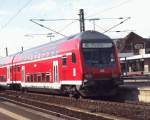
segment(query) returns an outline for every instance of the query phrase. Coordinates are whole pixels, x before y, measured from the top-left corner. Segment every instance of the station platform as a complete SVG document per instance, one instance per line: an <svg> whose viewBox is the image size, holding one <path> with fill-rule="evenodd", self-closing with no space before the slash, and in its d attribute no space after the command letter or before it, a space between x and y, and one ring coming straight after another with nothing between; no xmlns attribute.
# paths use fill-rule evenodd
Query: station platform
<svg viewBox="0 0 150 120"><path fill-rule="evenodd" d="M126 84L122 85L119 86L118 94L118 97L122 99L123 100L135 101L142 102L150 103L150 84L142 83L139 84L138 82L138 84L134 83L130 84Z"/></svg>
<svg viewBox="0 0 150 120"><path fill-rule="evenodd" d="M11 103L0 97L0 120L65 120L65 119L55 116L52 115L47 112L37 111L39 110L29 108L27 107L22 106L12 103Z"/></svg>

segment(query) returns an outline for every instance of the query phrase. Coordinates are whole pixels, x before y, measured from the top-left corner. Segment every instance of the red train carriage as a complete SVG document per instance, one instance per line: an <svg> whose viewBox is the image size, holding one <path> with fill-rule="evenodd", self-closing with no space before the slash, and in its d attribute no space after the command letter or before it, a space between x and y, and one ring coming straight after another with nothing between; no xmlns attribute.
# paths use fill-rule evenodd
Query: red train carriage
<svg viewBox="0 0 150 120"><path fill-rule="evenodd" d="M79 94L83 96L107 96L114 95L117 87L121 82L120 77L120 65L117 53L117 49L115 45L112 40L108 37L98 32L94 31L86 31L75 35L52 42L21 52L15 54L7 57L0 60L0 85L6 85L14 87L18 87L37 90L38 89L52 91L50 90L58 91L64 94Z"/></svg>

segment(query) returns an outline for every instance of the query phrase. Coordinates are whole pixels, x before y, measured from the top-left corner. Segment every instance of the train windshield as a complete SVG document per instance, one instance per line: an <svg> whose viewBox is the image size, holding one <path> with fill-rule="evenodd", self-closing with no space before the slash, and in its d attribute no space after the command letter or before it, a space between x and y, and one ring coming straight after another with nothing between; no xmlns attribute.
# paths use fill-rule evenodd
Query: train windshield
<svg viewBox="0 0 150 120"><path fill-rule="evenodd" d="M82 46L83 50L83 54L85 62L85 63L87 66L96 67L102 68L106 67L110 67L114 66L115 62L115 56L114 52L115 54L114 50L115 51L114 47L112 43L83 43Z"/></svg>

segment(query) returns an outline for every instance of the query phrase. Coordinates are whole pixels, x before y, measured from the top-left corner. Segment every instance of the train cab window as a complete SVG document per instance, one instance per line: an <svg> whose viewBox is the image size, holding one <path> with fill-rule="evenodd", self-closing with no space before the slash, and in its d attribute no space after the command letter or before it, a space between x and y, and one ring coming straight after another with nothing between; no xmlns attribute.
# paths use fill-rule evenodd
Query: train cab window
<svg viewBox="0 0 150 120"><path fill-rule="evenodd" d="M64 56L62 58L62 65L66 65L67 63L67 58L68 57Z"/></svg>
<svg viewBox="0 0 150 120"><path fill-rule="evenodd" d="M41 76L42 75L38 74L38 82L41 82Z"/></svg>
<svg viewBox="0 0 150 120"><path fill-rule="evenodd" d="M45 73L42 73L42 82L45 82Z"/></svg>
<svg viewBox="0 0 150 120"><path fill-rule="evenodd" d="M76 57L75 53L72 53L72 63L76 63Z"/></svg>
<svg viewBox="0 0 150 120"><path fill-rule="evenodd" d="M17 71L20 72L20 65L17 66Z"/></svg>
<svg viewBox="0 0 150 120"><path fill-rule="evenodd" d="M34 82L37 82L37 74L34 74Z"/></svg>
<svg viewBox="0 0 150 120"><path fill-rule="evenodd" d="M50 74L48 73L46 73L46 82L49 82L50 80Z"/></svg>

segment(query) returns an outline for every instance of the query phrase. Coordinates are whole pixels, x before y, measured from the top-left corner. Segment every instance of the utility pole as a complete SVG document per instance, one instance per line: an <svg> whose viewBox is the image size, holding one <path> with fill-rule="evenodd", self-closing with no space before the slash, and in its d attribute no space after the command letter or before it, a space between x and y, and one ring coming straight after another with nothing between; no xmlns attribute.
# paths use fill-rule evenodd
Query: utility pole
<svg viewBox="0 0 150 120"><path fill-rule="evenodd" d="M24 51L24 47L22 45L21 47L21 51L23 52Z"/></svg>
<svg viewBox="0 0 150 120"><path fill-rule="evenodd" d="M8 56L8 50L6 46L6 56Z"/></svg>
<svg viewBox="0 0 150 120"><path fill-rule="evenodd" d="M79 13L80 11L79 15L80 27L80 32L81 32L85 31L85 27L84 18L84 11L85 10L81 9L80 9Z"/></svg>

